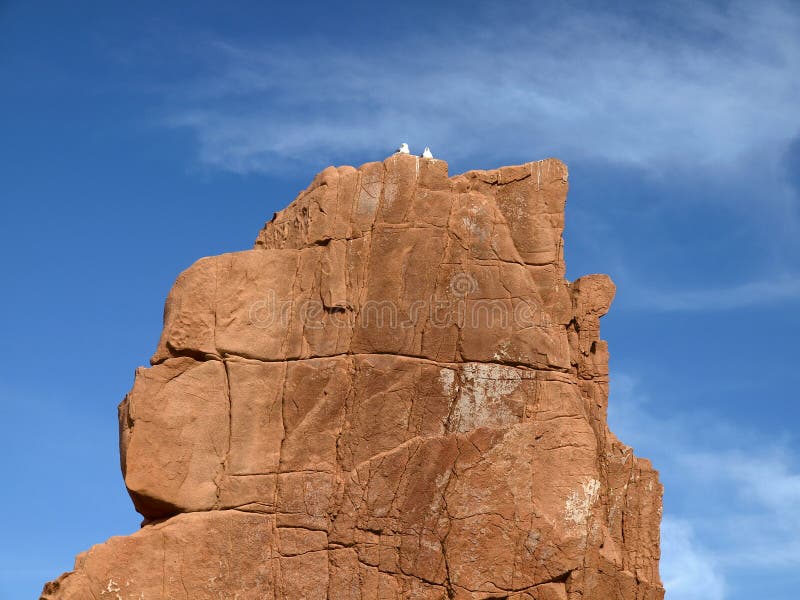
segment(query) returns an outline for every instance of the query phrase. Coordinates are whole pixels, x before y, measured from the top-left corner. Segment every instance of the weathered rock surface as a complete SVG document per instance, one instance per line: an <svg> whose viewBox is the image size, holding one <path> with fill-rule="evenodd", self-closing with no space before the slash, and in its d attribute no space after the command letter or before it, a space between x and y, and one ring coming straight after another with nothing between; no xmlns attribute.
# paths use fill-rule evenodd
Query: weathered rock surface
<svg viewBox="0 0 800 600"><path fill-rule="evenodd" d="M607 428L608 351L599 334L599 318L608 311L615 289L607 276L591 275L570 283L564 279L562 228L567 185L567 168L556 159L448 177L445 163L397 154L380 163L327 169L259 233L254 250L201 259L179 277L167 300L163 333L150 368L138 369L133 389L120 406L121 461L127 487L145 525L134 535L110 539L78 557L74 571L45 586L44 599L431 599L646 600L664 597L658 574L661 487L654 469L613 436Z"/></svg>

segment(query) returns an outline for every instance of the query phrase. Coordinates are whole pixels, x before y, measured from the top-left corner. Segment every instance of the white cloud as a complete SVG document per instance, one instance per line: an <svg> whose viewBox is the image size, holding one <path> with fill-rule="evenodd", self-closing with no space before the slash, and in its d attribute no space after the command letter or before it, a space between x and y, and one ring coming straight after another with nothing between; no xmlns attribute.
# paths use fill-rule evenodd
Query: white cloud
<svg viewBox="0 0 800 600"><path fill-rule="evenodd" d="M719 543L727 547L723 559L732 566L743 565L771 568L800 568L800 516L797 511L800 501L800 475L784 449L775 447L773 441L761 440L761 444L749 452L722 447L716 451L694 452L686 450L675 457L675 465L682 468L694 480L707 487L725 491L728 504L724 515L718 515L707 524L719 528L714 532Z"/></svg>
<svg viewBox="0 0 800 600"><path fill-rule="evenodd" d="M779 431L769 435L728 422L722 415L713 412L675 413L670 417L656 417L655 402L632 376L612 372L609 418L611 428L623 442L632 444L640 455L652 459L666 486L665 518L662 527L662 575L670 600L725 597L726 581L751 569L754 577L765 577L765 573L792 575L800 568L800 517L796 509L800 502L800 460L792 450L793 440L782 439Z"/></svg>
<svg viewBox="0 0 800 600"><path fill-rule="evenodd" d="M712 554L697 541L692 525L688 522L680 519L664 518L662 524L661 538L662 542L662 553L661 570L662 578L669 600L722 600L725 596L725 585L723 573Z"/></svg>
<svg viewBox="0 0 800 600"><path fill-rule="evenodd" d="M198 138L201 160L208 165L238 172L281 170L292 164L342 162L353 157L380 157L403 139L420 149L427 144L446 159L483 161L526 160L554 154L639 166L669 175L680 169L760 171L750 160L766 149L784 148L800 129L796 100L800 93L800 17L795 4L736 2L719 9L681 2L635 17L601 11L571 11L540 16L533 7L493 28L494 15L475 15L471 23L453 18L450 38L416 36L358 53L323 44L309 37L287 46L244 46L217 42L208 50L209 73L188 85L184 81L168 122L192 130ZM407 48L427 48L427 52L410 52Z"/></svg>
<svg viewBox="0 0 800 600"><path fill-rule="evenodd" d="M706 289L686 290L656 290L643 288L632 282L628 282L630 304L636 307L651 310L668 312L689 311L716 311L766 305L800 299L800 277L792 275L769 280L753 281L727 287L710 287Z"/></svg>

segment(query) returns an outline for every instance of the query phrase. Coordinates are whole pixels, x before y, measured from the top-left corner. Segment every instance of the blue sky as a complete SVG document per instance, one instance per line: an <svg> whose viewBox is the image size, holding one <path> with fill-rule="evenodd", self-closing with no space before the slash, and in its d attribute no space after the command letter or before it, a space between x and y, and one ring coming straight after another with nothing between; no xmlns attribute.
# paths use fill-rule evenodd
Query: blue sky
<svg viewBox="0 0 800 600"><path fill-rule="evenodd" d="M593 272L611 273L620 290L602 329L612 352L611 426L620 438L655 463L666 486L662 571L670 600L794 599L800 580L800 461L797 348L800 318L800 6L789 2L665 3L488 3L218 3L0 2L0 328L0 464L5 475L0 502L0 598L34 598L44 582L71 568L74 555L111 536L133 532L140 522L125 493L118 467L116 405L128 391L136 365L146 364L158 340L164 298L178 273L202 256L249 248L261 224L289 202L324 166L380 160L402 140L449 160L451 173L558 156L571 166L565 248L570 278Z"/></svg>

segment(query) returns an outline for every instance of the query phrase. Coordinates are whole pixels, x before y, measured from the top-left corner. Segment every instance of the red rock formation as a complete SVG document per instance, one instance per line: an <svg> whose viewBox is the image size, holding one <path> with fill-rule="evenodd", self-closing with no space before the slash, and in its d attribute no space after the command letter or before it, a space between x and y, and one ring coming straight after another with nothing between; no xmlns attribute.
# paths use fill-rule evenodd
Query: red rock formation
<svg viewBox="0 0 800 600"><path fill-rule="evenodd" d="M120 406L121 458L126 485L145 523L135 535L113 538L77 557L75 570L46 585L43 599L60 599L422 599L650 600L664 597L658 574L661 488L654 470L611 434L607 426L608 350L599 336L599 318L608 311L615 289L608 277L594 274L570 283L564 279L562 230L567 184L567 168L557 159L448 177L446 163L397 154L382 163L327 169L259 233L254 250L201 259L179 277L167 300L163 333L151 367L138 369L133 389Z"/></svg>

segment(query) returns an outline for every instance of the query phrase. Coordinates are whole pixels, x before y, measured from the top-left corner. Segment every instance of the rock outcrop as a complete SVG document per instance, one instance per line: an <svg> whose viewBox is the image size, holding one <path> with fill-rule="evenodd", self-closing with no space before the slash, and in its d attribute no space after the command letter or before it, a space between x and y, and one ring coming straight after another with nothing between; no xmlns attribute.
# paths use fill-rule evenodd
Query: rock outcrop
<svg viewBox="0 0 800 600"><path fill-rule="evenodd" d="M78 557L75 570L44 586L43 599L427 599L650 600L664 597L658 574L661 485L649 462L638 458L607 429L608 350L599 336L599 320L608 310L616 289L608 277L597 274L566 282L562 236L568 170L560 161L550 160L448 177L446 162L397 154L380 163L325 169L299 197L262 229L252 250L202 259L180 275L166 303L164 329L150 368L138 369L133 388L119 408L122 471L135 507L145 518L140 532L108 540Z"/></svg>

